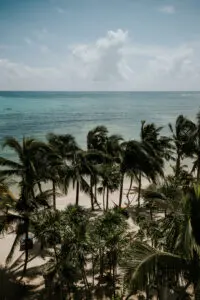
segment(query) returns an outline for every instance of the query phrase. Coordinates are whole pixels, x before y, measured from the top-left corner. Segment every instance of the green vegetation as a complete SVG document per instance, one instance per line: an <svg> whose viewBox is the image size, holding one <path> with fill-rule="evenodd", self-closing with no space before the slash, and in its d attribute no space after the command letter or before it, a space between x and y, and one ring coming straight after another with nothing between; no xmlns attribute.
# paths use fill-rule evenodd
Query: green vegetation
<svg viewBox="0 0 200 300"><path fill-rule="evenodd" d="M28 240L30 234L34 235L34 242L40 245L39 255L47 259L38 271L39 275L43 274L45 285L39 294L33 291L30 299L128 299L137 294L139 299L151 299L156 295L159 300L177 299L176 300L192 299L189 292L198 300L200 296L200 148L200 112L195 123L183 116L178 116L175 125L169 124L170 136L163 136L161 127L141 121L140 140L124 141L120 135L110 135L105 126L99 126L87 133L87 150L82 150L71 135L48 134L46 143L25 137L21 143L14 138L6 138L3 146L11 148L15 153L16 161L0 157L0 233L5 234L14 229L15 239L7 258L7 268L1 271L8 279L12 271L8 268L14 252L19 245L21 238L25 238L25 246L22 278L28 276L28 264L30 256ZM57 195L68 193L69 187L74 187L75 193L74 205L70 204L63 210L57 210ZM79 205L81 190L90 198L91 208L84 208ZM19 197L14 197L9 188L13 181L18 183ZM118 190L118 195L114 207L110 200L110 194ZM12 283L21 288L19 280L12 273ZM166 165L173 167L169 175L166 171ZM130 182L128 190L124 188L126 179ZM144 188L143 179L148 181L149 185ZM49 190L43 188L46 184L52 188ZM6 297L5 287L2 296ZM123 204L125 196L127 203Z"/></svg>

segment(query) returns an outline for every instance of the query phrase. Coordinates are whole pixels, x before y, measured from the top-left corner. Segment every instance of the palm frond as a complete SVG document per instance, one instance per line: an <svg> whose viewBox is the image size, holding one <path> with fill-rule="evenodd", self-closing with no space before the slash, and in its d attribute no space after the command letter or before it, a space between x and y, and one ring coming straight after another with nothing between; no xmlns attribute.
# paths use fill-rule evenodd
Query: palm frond
<svg viewBox="0 0 200 300"><path fill-rule="evenodd" d="M20 144L15 138L11 137L7 137L4 141L3 146L3 148L8 147L13 150L17 153L17 155L20 159L21 160L23 156L23 152L22 148Z"/></svg>
<svg viewBox="0 0 200 300"><path fill-rule="evenodd" d="M11 168L14 170L16 169L16 171L24 169L22 168L24 167L20 164L11 160L1 157L0 158L0 166L3 166Z"/></svg>
<svg viewBox="0 0 200 300"><path fill-rule="evenodd" d="M153 248L147 244L137 241L135 241L133 245L132 252L132 259L128 260L126 264L123 268L125 272L126 277L129 278L129 289L134 291L138 289L143 290L148 282L148 278L155 278L162 275L158 272L162 271L167 272L168 276L169 276L175 272L180 274L188 267L184 259L177 255L170 253L159 251Z"/></svg>

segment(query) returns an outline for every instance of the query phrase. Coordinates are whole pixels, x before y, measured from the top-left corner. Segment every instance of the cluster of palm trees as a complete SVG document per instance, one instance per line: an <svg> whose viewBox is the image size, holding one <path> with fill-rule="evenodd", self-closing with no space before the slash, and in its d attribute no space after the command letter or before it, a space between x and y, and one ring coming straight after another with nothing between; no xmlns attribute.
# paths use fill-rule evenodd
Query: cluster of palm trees
<svg viewBox="0 0 200 300"><path fill-rule="evenodd" d="M11 261L14 251L23 236L25 239L25 247L23 275L26 275L29 256L28 244L29 234L32 233L41 246L41 252L51 258L44 268L44 278L52 281L52 288L45 288L45 296L47 300L55 294L56 299L73 299L102 299L106 296L110 299L122 299L140 291L145 292L146 299L151 299L151 294L156 294L160 300L169 299L176 294L176 299L186 299L189 286L197 298L200 290L200 247L199 223L200 219L200 190L199 186L200 174L200 112L195 122L181 115L177 117L175 124L169 124L170 136L162 135L162 127L158 127L153 123L141 122L140 140L124 141L120 135L110 135L106 126L99 126L88 132L86 149L81 149L72 135L64 135L48 134L45 142L30 138L24 138L21 142L13 138L6 138L3 145L14 151L14 161L0 156L0 233L6 233L13 227L16 233L14 242L7 258L7 264ZM67 193L71 186L76 190L74 204L61 211L56 210L56 198L61 193ZM86 209L79 206L80 190L90 196L91 208ZM118 190L119 197L114 208L110 209L110 194ZM126 195L128 202L126 208L122 207L125 192L124 183L128 178L130 185ZM129 230L127 220L128 216L139 226L139 230ZM18 185L19 196L15 196L11 193L9 187L13 182ZM169 164L172 168L171 174L166 174L165 169ZM143 178L149 180L149 186L144 189ZM130 195L134 195L136 202L131 204ZM44 188L51 185L51 189Z"/></svg>

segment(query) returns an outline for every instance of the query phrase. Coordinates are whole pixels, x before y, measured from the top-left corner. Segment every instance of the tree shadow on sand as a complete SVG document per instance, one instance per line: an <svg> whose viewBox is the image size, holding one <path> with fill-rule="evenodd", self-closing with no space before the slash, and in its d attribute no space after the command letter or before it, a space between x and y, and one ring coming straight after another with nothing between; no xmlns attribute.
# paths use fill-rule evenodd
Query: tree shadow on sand
<svg viewBox="0 0 200 300"><path fill-rule="evenodd" d="M31 291L31 287L26 286L21 282L16 280L14 274L12 273L8 270L4 268L0 267L0 299L5 299L14 300L23 299L28 296L30 291Z"/></svg>

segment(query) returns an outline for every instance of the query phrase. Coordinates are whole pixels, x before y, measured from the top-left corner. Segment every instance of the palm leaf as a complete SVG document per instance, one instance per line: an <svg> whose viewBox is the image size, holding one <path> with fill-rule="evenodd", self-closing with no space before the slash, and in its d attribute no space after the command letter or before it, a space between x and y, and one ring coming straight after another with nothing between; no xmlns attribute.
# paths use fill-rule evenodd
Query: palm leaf
<svg viewBox="0 0 200 300"><path fill-rule="evenodd" d="M0 157L0 166L10 167L11 168L15 170L16 168L16 171L24 169L23 168L23 167L22 165L18 163L2 157Z"/></svg>
<svg viewBox="0 0 200 300"><path fill-rule="evenodd" d="M15 151L22 162L23 155L23 151L22 148L20 144L15 138L11 137L7 137L4 142L3 144L3 148L8 147Z"/></svg>
<svg viewBox="0 0 200 300"><path fill-rule="evenodd" d="M180 275L183 271L187 269L187 265L184 259L177 255L170 253L159 251L153 248L147 244L137 241L133 243L132 254L132 259L129 260L123 268L125 272L126 277L129 278L129 288L134 291L138 289L143 290L148 283L146 278L156 278L158 275L158 270L161 269L167 270L168 274L174 274L174 272Z"/></svg>

